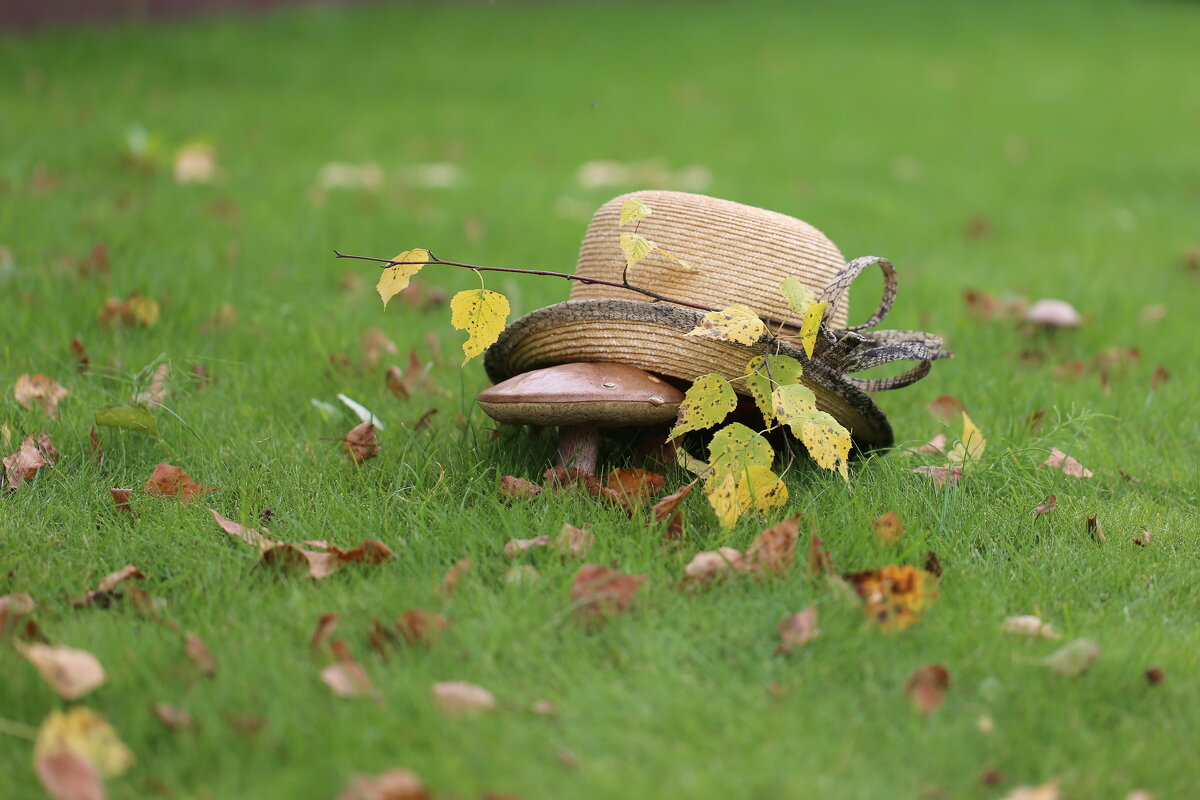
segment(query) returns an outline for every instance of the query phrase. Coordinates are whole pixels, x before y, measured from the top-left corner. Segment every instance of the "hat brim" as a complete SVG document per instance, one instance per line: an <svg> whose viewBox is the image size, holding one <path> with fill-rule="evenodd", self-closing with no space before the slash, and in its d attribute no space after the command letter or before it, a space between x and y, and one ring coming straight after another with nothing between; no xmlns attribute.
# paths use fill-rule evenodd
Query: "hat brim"
<svg viewBox="0 0 1200 800"><path fill-rule="evenodd" d="M706 337L686 335L700 323L703 312L668 304L619 299L571 300L541 308L509 324L485 355L485 370L495 383L518 374L553 365L578 362L614 362L632 365L664 376L690 382L704 374L715 373L731 380L744 375L747 361L758 355L781 354L797 359L804 367L802 382L813 390L818 408L829 413L850 430L855 445L862 451L890 447L894 442L893 430L885 415L871 397L817 361L810 360L801 349L768 334L751 347ZM733 387L741 394L748 394L737 382Z"/></svg>

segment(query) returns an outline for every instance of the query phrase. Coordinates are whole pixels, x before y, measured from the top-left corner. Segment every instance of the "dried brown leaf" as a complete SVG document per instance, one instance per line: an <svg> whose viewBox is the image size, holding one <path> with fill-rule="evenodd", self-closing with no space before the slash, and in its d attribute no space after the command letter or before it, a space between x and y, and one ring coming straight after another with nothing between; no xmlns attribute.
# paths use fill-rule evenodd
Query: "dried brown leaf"
<svg viewBox="0 0 1200 800"><path fill-rule="evenodd" d="M92 463L98 465L103 461L103 451L100 445L98 436L94 424L89 431L89 446Z"/></svg>
<svg viewBox="0 0 1200 800"><path fill-rule="evenodd" d="M584 557L594 544L595 538L589 531L564 523L563 527L554 541L555 548L560 554Z"/></svg>
<svg viewBox="0 0 1200 800"><path fill-rule="evenodd" d="M778 631L781 641L775 652L781 654L790 653L814 638L819 634L818 619L818 614L815 604L810 604L808 607L787 617L778 624Z"/></svg>
<svg viewBox="0 0 1200 800"><path fill-rule="evenodd" d="M516 500L525 500L533 498L543 491L541 487L526 479L512 476L502 476L499 482L499 496L502 502L510 503Z"/></svg>
<svg viewBox="0 0 1200 800"><path fill-rule="evenodd" d="M162 703L154 703L153 708L154 714L161 724L168 729L175 732L191 730L195 728L195 723L189 712L185 709Z"/></svg>
<svg viewBox="0 0 1200 800"><path fill-rule="evenodd" d="M1147 681L1150 685L1155 686L1162 684L1165 679L1165 671L1159 667L1151 667L1145 671L1144 676Z"/></svg>
<svg viewBox="0 0 1200 800"><path fill-rule="evenodd" d="M1060 639L1051 624L1044 622L1038 617L1034 615L1024 615L1006 618L1001 625L1001 631L1006 634L1052 640Z"/></svg>
<svg viewBox="0 0 1200 800"><path fill-rule="evenodd" d="M1100 522L1097 515L1093 514L1088 517L1085 524L1086 530L1089 536L1099 543L1104 543L1107 537L1104 533Z"/></svg>
<svg viewBox="0 0 1200 800"><path fill-rule="evenodd" d="M133 491L131 488L115 488L110 488L110 492L116 508L119 510L132 513L133 509L130 503L130 499Z"/></svg>
<svg viewBox="0 0 1200 800"><path fill-rule="evenodd" d="M54 646L38 643L25 643L14 640L14 646L39 672L46 681L59 695L68 700L78 699L102 685L107 679L99 660L89 652L64 646Z"/></svg>
<svg viewBox="0 0 1200 800"><path fill-rule="evenodd" d="M368 421L360 424L351 429L344 437L343 444L345 450L355 463L359 463L377 456L379 452L379 446L373 422Z"/></svg>
<svg viewBox="0 0 1200 800"><path fill-rule="evenodd" d="M626 499L631 505L638 506L643 505L653 496L662 490L665 485L665 479L659 474L639 469L614 469L607 476L605 487Z"/></svg>
<svg viewBox="0 0 1200 800"><path fill-rule="evenodd" d="M696 554L685 568L684 585L704 585L723 575L746 572L748 568L741 552L731 547L723 547L715 551L700 552Z"/></svg>
<svg viewBox="0 0 1200 800"><path fill-rule="evenodd" d="M816 533L811 532L808 565L810 577L816 577L820 575L833 575L835 571L832 555L825 549L823 541Z"/></svg>
<svg viewBox="0 0 1200 800"><path fill-rule="evenodd" d="M891 545L900 541L904 534L904 526L902 520L896 512L890 511L875 519L872 524L872 528L879 542L886 545Z"/></svg>
<svg viewBox="0 0 1200 800"><path fill-rule="evenodd" d="M658 501L652 508L654 524L660 524L664 519L668 519L668 523L663 535L664 539L674 540L683 539L684 527L681 505L683 501L697 484L699 477Z"/></svg>
<svg viewBox="0 0 1200 800"><path fill-rule="evenodd" d="M965 404L958 398L948 394L940 396L928 404L929 411L934 418L944 424L952 426L959 424L963 414L966 410Z"/></svg>
<svg viewBox="0 0 1200 800"><path fill-rule="evenodd" d="M484 688L467 682L453 681L435 683L430 689L435 704L439 711L448 716L462 716L496 709L497 704L495 698L491 692Z"/></svg>
<svg viewBox="0 0 1200 800"><path fill-rule="evenodd" d="M394 769L373 776L359 775L354 777L349 785L338 796L337 800L432 800L432 796L427 790L414 772L403 769Z"/></svg>
<svg viewBox="0 0 1200 800"><path fill-rule="evenodd" d="M226 519L215 510L210 508L210 512L218 524L225 532L238 538L251 546L262 549L272 546L278 543L255 530L238 523Z"/></svg>
<svg viewBox="0 0 1200 800"><path fill-rule="evenodd" d="M186 656L202 673L210 677L214 676L216 672L215 662L207 645L198 637L188 632L185 636L184 651Z"/></svg>
<svg viewBox="0 0 1200 800"><path fill-rule="evenodd" d="M126 579L144 579L145 575L134 564L129 564L119 570L109 574L101 580L96 589L88 591L86 595L74 601L73 606L81 607L95 603L105 608L115 597L120 597L114 591L115 587Z"/></svg>
<svg viewBox="0 0 1200 800"><path fill-rule="evenodd" d="M1148 546L1152 537L1152 533L1148 530L1142 530L1140 534L1132 538L1133 544L1143 547Z"/></svg>
<svg viewBox="0 0 1200 800"><path fill-rule="evenodd" d="M923 569L934 576L939 578L943 573L943 568L939 558L934 551L928 551L925 556L923 563Z"/></svg>
<svg viewBox="0 0 1200 800"><path fill-rule="evenodd" d="M439 587L438 592L439 596L448 599L453 596L460 581L472 567L473 563L473 559L469 558L464 558L456 562L446 573Z"/></svg>
<svg viewBox="0 0 1200 800"><path fill-rule="evenodd" d="M766 572L781 574L788 572L793 566L798 535L799 514L763 530L753 541L746 552L746 561L751 572Z"/></svg>
<svg viewBox="0 0 1200 800"><path fill-rule="evenodd" d="M287 543L274 543L261 550L260 566L271 568L286 572L307 572L308 576L314 580L320 580L339 571L345 564L335 553L308 550L298 545Z"/></svg>
<svg viewBox="0 0 1200 800"><path fill-rule="evenodd" d="M43 787L53 800L103 800L107 797L101 776L96 766L82 756L69 750L56 750L36 756L34 764L39 779Z"/></svg>
<svg viewBox="0 0 1200 800"><path fill-rule="evenodd" d="M514 558L524 552L537 547L548 547L551 542L550 537L544 535L528 539L515 539L511 540L505 544L504 549L505 555L510 558Z"/></svg>
<svg viewBox="0 0 1200 800"><path fill-rule="evenodd" d="M336 628L339 617L337 613L322 613L318 619L310 639L310 649L317 651L321 649L326 641L332 634Z"/></svg>
<svg viewBox="0 0 1200 800"><path fill-rule="evenodd" d="M912 473L926 475L933 479L938 486L945 486L948 482L950 486L954 486L962 476L962 467L959 465L951 466L923 466L912 469Z"/></svg>
<svg viewBox="0 0 1200 800"><path fill-rule="evenodd" d="M362 368L369 370L374 369L380 361L384 354L396 354L398 350L397 346L390 340L382 330L376 327L370 327L363 332L360 341L360 347L362 354Z"/></svg>
<svg viewBox="0 0 1200 800"><path fill-rule="evenodd" d="M37 403L49 418L54 419L58 418L58 403L69 395L69 391L51 378L42 374L21 374L14 385L13 394L17 402L26 409L32 408L33 404Z"/></svg>
<svg viewBox="0 0 1200 800"><path fill-rule="evenodd" d="M326 550L344 563L356 563L374 565L382 564L393 559L394 555L393 551L380 541L375 539L367 539L351 550L343 550L334 546L329 546Z"/></svg>
<svg viewBox="0 0 1200 800"><path fill-rule="evenodd" d="M647 579L645 575L629 575L600 565L584 564L577 573L571 586L571 598L576 604L575 613L583 621L590 624L597 624L616 614L623 612L631 606L638 590Z"/></svg>
<svg viewBox="0 0 1200 800"><path fill-rule="evenodd" d="M339 697L368 697L377 701L381 699L375 690L368 675L362 667L354 661L345 642L336 639L331 645L338 662L322 669L320 675L323 682Z"/></svg>
<svg viewBox="0 0 1200 800"><path fill-rule="evenodd" d="M1060 469L1066 474L1073 477L1082 478L1089 478L1093 476L1093 472L1085 468L1076 460L1056 448L1051 448L1050 454L1046 461L1041 466Z"/></svg>
<svg viewBox="0 0 1200 800"><path fill-rule="evenodd" d="M174 497L186 503L208 492L214 491L214 487L202 485L192 479L190 475L178 467L164 463L159 463L154 468L152 474L144 486L144 490L148 495L164 497Z"/></svg>
<svg viewBox="0 0 1200 800"><path fill-rule="evenodd" d="M25 439L16 452L2 460L8 488L15 490L24 482L33 477L41 468L52 465L53 461L47 458L44 447L34 441L32 434ZM44 434L40 434L40 438L45 438L45 442L49 444L49 439Z"/></svg>
<svg viewBox="0 0 1200 800"><path fill-rule="evenodd" d="M1053 512L1056 507L1056 495L1047 495L1043 502L1043 503L1035 507L1035 516L1041 516Z"/></svg>
<svg viewBox="0 0 1200 800"><path fill-rule="evenodd" d="M930 454L940 456L946 456L948 452L948 439L945 433L938 433L927 443L916 448L912 452L923 454Z"/></svg>
<svg viewBox="0 0 1200 800"><path fill-rule="evenodd" d="M921 713L927 715L938 709L943 703L946 692L950 684L950 675L947 669L939 664L931 664L920 667L910 676L905 686L905 693L908 698Z"/></svg>

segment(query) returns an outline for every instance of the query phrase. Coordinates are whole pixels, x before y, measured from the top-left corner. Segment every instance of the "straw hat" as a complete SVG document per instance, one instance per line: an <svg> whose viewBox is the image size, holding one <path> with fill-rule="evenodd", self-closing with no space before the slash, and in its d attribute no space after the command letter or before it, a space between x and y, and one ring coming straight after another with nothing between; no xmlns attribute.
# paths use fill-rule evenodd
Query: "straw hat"
<svg viewBox="0 0 1200 800"><path fill-rule="evenodd" d="M632 226L619 226L620 208L630 198L642 199L653 211L639 222L637 232L691 265L687 270L656 252L628 269L628 284L651 292L662 301L632 290L581 281L573 282L569 300L534 311L509 325L485 355L485 369L495 383L538 368L573 362L611 362L629 364L687 383L709 372L731 379L744 375L746 363L754 356L777 353L793 357L804 365L803 382L814 391L817 405L847 427L860 450L891 446L894 436L885 415L866 392L900 388L926 375L933 360L947 356L939 337L915 331L870 331L889 311L897 289L894 267L884 259L866 256L847 264L836 246L815 227L783 214L705 196L667 191L645 191L614 198L595 213L581 247L575 275L620 284L627 265L619 240ZM768 333L752 346L688 335L707 311L737 303L750 307L768 323ZM798 321L780 292L781 281L796 277L829 307L811 360L794 337ZM846 327L849 285L865 268L877 263L885 276L884 296L875 314L863 325ZM863 380L847 374L903 358L919 364L898 376ZM743 382L734 382L734 389L746 394Z"/></svg>

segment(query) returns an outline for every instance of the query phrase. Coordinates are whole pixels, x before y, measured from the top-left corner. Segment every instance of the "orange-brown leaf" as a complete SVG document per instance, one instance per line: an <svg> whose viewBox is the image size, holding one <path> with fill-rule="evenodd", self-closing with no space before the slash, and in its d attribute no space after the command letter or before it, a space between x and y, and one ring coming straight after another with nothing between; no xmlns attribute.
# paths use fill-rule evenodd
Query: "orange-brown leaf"
<svg viewBox="0 0 1200 800"><path fill-rule="evenodd" d="M372 776L359 775L355 777L342 793L338 795L337 800L432 800L432 796L426 789L416 774L406 769L394 769Z"/></svg>
<svg viewBox="0 0 1200 800"><path fill-rule="evenodd" d="M34 403L38 404L50 419L58 418L58 403L69 394L68 390L46 375L38 374L31 375L22 374L15 383L13 392L15 400L26 409L31 408Z"/></svg>
<svg viewBox="0 0 1200 800"><path fill-rule="evenodd" d="M74 601L73 606L82 607L94 603L106 606L115 597L120 597L113 591L118 584L127 579L144 579L145 575L134 564L129 564L119 570L109 574L101 580L96 589L88 591L86 595Z"/></svg>
<svg viewBox="0 0 1200 800"><path fill-rule="evenodd" d="M49 437L41 433L36 444L32 435L26 438L16 452L2 460L7 484L10 489L15 489L31 478L43 467L52 466L57 457L57 453L50 444Z"/></svg>
<svg viewBox="0 0 1200 800"><path fill-rule="evenodd" d="M1085 467L1078 461L1057 448L1052 447L1048 458L1041 466L1059 469L1069 476L1080 478L1088 478L1093 477L1093 472Z"/></svg>
<svg viewBox="0 0 1200 800"><path fill-rule="evenodd" d="M395 557L393 551L380 541L375 539L367 539L351 550L343 550L334 546L327 547L327 552L331 553L344 563L358 563L375 565L385 563Z"/></svg>
<svg viewBox="0 0 1200 800"><path fill-rule="evenodd" d="M832 575L835 571L832 555L825 549L823 541L814 531L810 539L808 566L810 576L815 577L822 575Z"/></svg>
<svg viewBox="0 0 1200 800"><path fill-rule="evenodd" d="M185 636L185 655L201 672L210 677L214 676L216 672L215 661L207 645L198 637L188 632Z"/></svg>
<svg viewBox="0 0 1200 800"><path fill-rule="evenodd" d="M62 697L68 700L78 699L96 689L106 681L104 669L96 657L89 652L64 646L54 646L38 643L25 643L15 640L14 645L20 654L33 664L48 684Z"/></svg>
<svg viewBox="0 0 1200 800"><path fill-rule="evenodd" d="M571 587L571 598L576 603L575 612L579 618L590 624L597 624L616 614L626 611L632 604L637 591L647 579L645 575L629 575L600 565L586 564L577 572Z"/></svg>
<svg viewBox="0 0 1200 800"><path fill-rule="evenodd" d="M117 509L126 512L132 513L133 509L130 503L130 499L133 491L131 488L115 488L110 488L110 493Z"/></svg>
<svg viewBox="0 0 1200 800"><path fill-rule="evenodd" d="M473 559L469 558L464 558L456 562L446 573L439 587L438 592L439 596L448 599L453 596L460 581L472 567L473 563Z"/></svg>
<svg viewBox="0 0 1200 800"><path fill-rule="evenodd" d="M793 566L798 535L799 514L797 516L783 521L762 531L752 542L746 553L746 557L750 571L782 574L788 572Z"/></svg>
<svg viewBox="0 0 1200 800"><path fill-rule="evenodd" d="M35 767L38 777L47 793L54 800L105 800L106 796L102 778L96 766L79 754L68 750L56 750L35 756Z"/></svg>
<svg viewBox="0 0 1200 800"><path fill-rule="evenodd" d="M818 614L815 604L810 604L807 608L788 617L781 621L778 627L778 631L781 641L776 652L782 654L789 653L816 637L819 633L818 620Z"/></svg>
<svg viewBox="0 0 1200 800"><path fill-rule="evenodd" d="M395 628L409 644L431 644L437 641L450 623L449 619L439 614L416 609L412 609L404 612L401 617L395 624Z"/></svg>
<svg viewBox="0 0 1200 800"><path fill-rule="evenodd" d="M344 641L336 640L331 644L338 662L321 669L320 676L323 682L339 697L368 697L377 701L381 699L375 690L368 674L352 657Z"/></svg>
<svg viewBox="0 0 1200 800"><path fill-rule="evenodd" d="M463 716L495 709L497 704L494 695L483 687L460 681L435 683L431 688L431 693L438 710L448 716Z"/></svg>
<svg viewBox="0 0 1200 800"><path fill-rule="evenodd" d="M343 440L343 445L345 450L355 463L359 463L377 456L379 452L379 445L373 422L368 421L359 424L347 432Z"/></svg>
<svg viewBox="0 0 1200 800"><path fill-rule="evenodd" d="M891 565L878 569L849 574L842 576L853 585L864 603L864 609L869 619L879 624L884 630L899 630L917 623L920 615L937 596L936 578L925 571L909 565Z"/></svg>
<svg viewBox="0 0 1200 800"><path fill-rule="evenodd" d="M164 463L159 463L154 468L152 474L144 486L144 490L148 495L164 497L174 497L186 503L208 492L214 491L214 487L206 486L194 481L189 474L185 472L179 467Z"/></svg>
<svg viewBox="0 0 1200 800"><path fill-rule="evenodd" d="M658 474L639 469L614 469L607 476L606 488L611 490L628 499L633 505L644 505L649 498L661 491L665 484L665 479Z"/></svg>
<svg viewBox="0 0 1200 800"><path fill-rule="evenodd" d="M950 675L947 669L939 664L930 664L918 668L907 681L905 687L905 693L908 698L921 713L927 715L938 709L942 704L950 684Z"/></svg>
<svg viewBox="0 0 1200 800"><path fill-rule="evenodd" d="M684 586L703 585L711 582L721 576L726 575L745 572L748 568L742 553L734 548L723 547L715 551L709 551L697 553L685 568L685 576L683 582Z"/></svg>
<svg viewBox="0 0 1200 800"><path fill-rule="evenodd" d="M238 538L250 545L257 548L262 549L272 546L278 543L255 530L225 518L214 509L210 508L210 512L218 524L225 532Z"/></svg>
<svg viewBox="0 0 1200 800"><path fill-rule="evenodd" d="M888 545L897 543L904 536L904 526L902 520L896 512L890 511L875 519L872 524L872 528L879 542Z"/></svg>
<svg viewBox="0 0 1200 800"><path fill-rule="evenodd" d="M665 539L679 539L683 538L684 526L682 512L679 506L701 479L697 478L657 502L652 508L654 524L659 524L665 519L669 519L668 523L663 535Z"/></svg>
<svg viewBox="0 0 1200 800"><path fill-rule="evenodd" d="M913 473L926 475L935 481L938 486L945 486L948 482L950 486L954 486L962 476L962 467L959 465L951 466L925 466L914 468Z"/></svg>
<svg viewBox="0 0 1200 800"><path fill-rule="evenodd" d="M526 479L512 476L501 476L499 483L499 497L502 502L510 503L516 500L525 500L533 498L543 491L541 487Z"/></svg>
<svg viewBox="0 0 1200 800"><path fill-rule="evenodd" d="M310 649L316 651L321 649L325 642L332 634L336 628L339 617L336 613L327 612L320 615L312 633L310 640Z"/></svg>

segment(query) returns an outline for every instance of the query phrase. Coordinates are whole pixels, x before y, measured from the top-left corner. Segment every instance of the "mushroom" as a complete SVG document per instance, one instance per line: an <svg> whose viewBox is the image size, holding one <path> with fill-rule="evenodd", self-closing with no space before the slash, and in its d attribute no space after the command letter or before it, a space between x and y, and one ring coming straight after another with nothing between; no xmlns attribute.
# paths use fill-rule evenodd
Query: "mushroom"
<svg viewBox="0 0 1200 800"><path fill-rule="evenodd" d="M1027 311L1025 315L1026 321L1048 329L1064 327L1078 327L1081 322L1081 316L1071 304L1065 301L1052 299L1042 299L1033 304Z"/></svg>
<svg viewBox="0 0 1200 800"><path fill-rule="evenodd" d="M637 367L612 363L571 363L536 370L514 376L479 393L477 401L486 414L499 422L559 427L558 466L572 466L583 472L595 474L600 429L648 425L673 421L684 395L664 380Z"/></svg>

